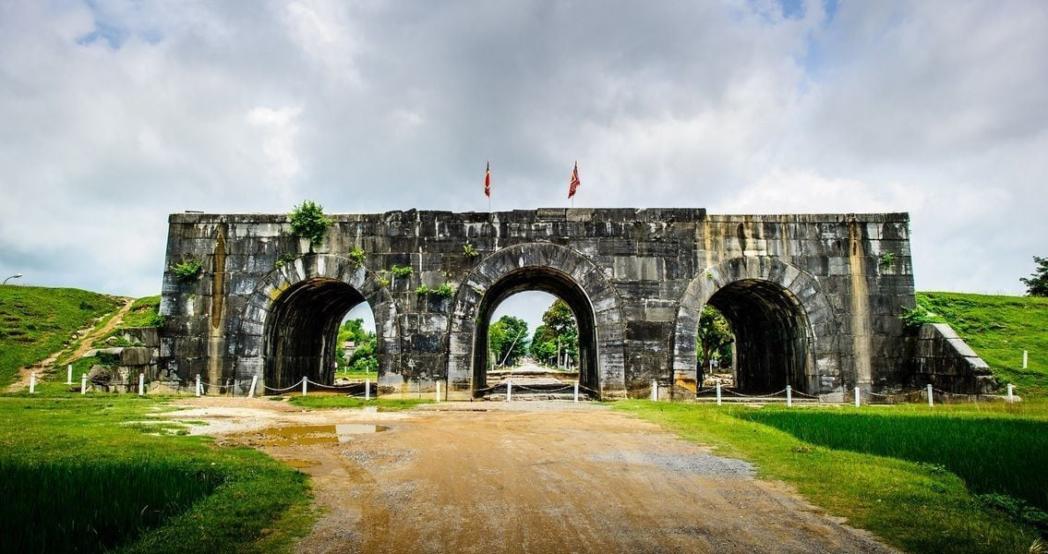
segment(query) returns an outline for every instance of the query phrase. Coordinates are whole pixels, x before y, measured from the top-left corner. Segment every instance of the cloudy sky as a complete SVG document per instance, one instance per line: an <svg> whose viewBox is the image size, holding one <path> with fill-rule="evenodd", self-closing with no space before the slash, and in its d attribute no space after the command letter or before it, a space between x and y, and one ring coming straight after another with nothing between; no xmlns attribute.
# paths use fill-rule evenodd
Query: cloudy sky
<svg viewBox="0 0 1048 554"><path fill-rule="evenodd" d="M970 2L676 1L500 1L84 2L2 0L0 4L0 271L25 273L26 284L61 285L132 295L154 294L160 287L168 213L186 210L284 212L303 198L317 199L332 213L412 208L486 210L480 184L485 160L492 159L496 209L563 206L571 161L579 158L583 184L576 206L701 207L720 213L907 211L911 213L917 286L923 289L1019 293L1033 255L1048 255L1048 6L1043 0Z"/></svg>

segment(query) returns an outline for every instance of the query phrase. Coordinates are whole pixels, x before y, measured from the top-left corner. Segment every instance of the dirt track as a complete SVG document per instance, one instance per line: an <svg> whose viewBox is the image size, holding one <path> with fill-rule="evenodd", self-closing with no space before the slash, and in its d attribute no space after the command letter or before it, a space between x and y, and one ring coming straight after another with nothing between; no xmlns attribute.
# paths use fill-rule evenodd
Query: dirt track
<svg viewBox="0 0 1048 554"><path fill-rule="evenodd" d="M312 475L315 495L325 514L297 549L302 552L883 552L889 550L865 532L853 530L816 511L781 485L755 479L751 468L743 462L713 456L705 449L681 440L649 423L596 406L551 405L542 403L480 404L491 411L469 411L478 405L442 405L441 409L387 414L345 410L304 412L267 400L202 399L189 402L193 409L178 416L213 423L196 431L219 435L223 441L254 445ZM358 434L373 429L353 423L374 423L387 428L384 432Z"/></svg>

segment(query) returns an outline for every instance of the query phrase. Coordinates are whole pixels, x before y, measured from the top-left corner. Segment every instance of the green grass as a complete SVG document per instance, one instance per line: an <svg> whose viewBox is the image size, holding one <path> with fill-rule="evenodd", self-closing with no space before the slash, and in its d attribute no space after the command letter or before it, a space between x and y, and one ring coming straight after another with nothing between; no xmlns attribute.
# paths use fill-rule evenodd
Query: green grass
<svg viewBox="0 0 1048 554"><path fill-rule="evenodd" d="M417 399L379 398L366 401L362 398L333 394L310 394L305 396L297 395L290 398L289 402L294 405L307 408L321 409L344 408L361 408L367 406L377 406L379 411L399 411L413 408L422 404L432 403L431 399Z"/></svg>
<svg viewBox="0 0 1048 554"><path fill-rule="evenodd" d="M867 453L808 442L762 421L775 422L782 409L627 401L616 403L614 407L660 424L687 439L713 446L717 454L746 459L755 463L760 476L784 481L794 486L805 498L834 515L846 517L851 525L870 530L894 546L913 552L1025 552L1038 535L1037 530L987 506L970 492L964 480L942 464ZM851 430L864 429L857 419L845 419L851 414L813 408L808 433L833 435L835 425ZM953 432L950 416L916 416L903 409L900 418L919 417L928 428L938 430L944 425ZM997 467L998 450L957 452L974 456L988 467ZM879 414L892 408L865 408L858 411L858 418L891 418L893 413ZM1044 465L1033 460L1045 460L1040 446L1028 451L1020 443L1008 446L1038 457L1027 459L1037 469ZM978 432L995 432L992 427L972 427L970 438L981 441ZM919 436L922 441L932 444L943 439L935 432ZM1022 421L1021 415L1001 414L1000 419ZM873 419L872 427L879 423L899 428L886 419ZM782 421L793 421L789 412Z"/></svg>
<svg viewBox="0 0 1048 554"><path fill-rule="evenodd" d="M1048 396L1048 298L986 295L961 293L926 292L917 294L918 304L948 322L957 332L990 366L1001 384L1014 383L1022 396ZM1022 350L1029 350L1029 370L1022 370Z"/></svg>
<svg viewBox="0 0 1048 554"><path fill-rule="evenodd" d="M939 465L958 475L973 492L1006 494L1021 499L1048 512L1048 473L1042 464L1031 463L1032 459L1048 461L1048 421L988 414L980 415L952 412L939 413L925 406L925 410L900 413L895 410L860 411L848 410L788 410L784 408L767 408L744 413L743 417L787 432L804 441L822 446Z"/></svg>
<svg viewBox="0 0 1048 554"><path fill-rule="evenodd" d="M363 381L368 378L373 382L377 380L377 373L373 371L358 371L340 370L335 373L336 379L344 379L358 381Z"/></svg>
<svg viewBox="0 0 1048 554"><path fill-rule="evenodd" d="M27 397L23 395L0 397L0 532L6 551L68 551L95 552L113 549L134 552L270 551L286 548L292 539L307 532L313 519L307 477L257 451L244 448L217 448L209 438L184 436L185 431L173 423L152 421L149 415L164 407L162 400L132 397Z"/></svg>
<svg viewBox="0 0 1048 554"><path fill-rule="evenodd" d="M115 310L121 304L118 298L77 289L18 286L0 286L0 386L5 386L16 379L18 369L41 360L67 345L73 332L88 325L91 321Z"/></svg>
<svg viewBox="0 0 1048 554"><path fill-rule="evenodd" d="M139 327L152 327L157 326L157 320L161 298L158 294L155 296L144 297L135 300L127 314L125 315L120 327L124 328Z"/></svg>

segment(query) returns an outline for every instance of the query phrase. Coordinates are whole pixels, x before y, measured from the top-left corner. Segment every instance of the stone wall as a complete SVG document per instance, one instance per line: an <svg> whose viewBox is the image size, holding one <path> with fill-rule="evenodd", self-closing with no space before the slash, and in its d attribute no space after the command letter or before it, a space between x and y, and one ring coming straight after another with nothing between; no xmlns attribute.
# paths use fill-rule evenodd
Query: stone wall
<svg viewBox="0 0 1048 554"><path fill-rule="evenodd" d="M914 384L918 386L930 384L939 389L957 393L974 394L987 394L998 388L998 383L993 376L987 363L978 356L956 333L948 324L925 324L920 327L913 342Z"/></svg>
<svg viewBox="0 0 1048 554"><path fill-rule="evenodd" d="M703 209L541 209L488 213L398 211L379 214L337 214L325 240L311 255L308 243L291 236L286 215L173 214L170 220L161 312L167 319L161 338L161 364L188 380L199 373L206 382L236 381L244 387L274 363L273 338L286 331L270 317L289 292L330 283L346 285L370 304L377 321L382 382L389 387L430 387L435 380L448 380L452 393L475 385L474 333L487 297L528 286L584 298L594 324L596 385L602 397L644 396L654 379L666 382L695 369L694 337L699 313L706 302L748 298L745 291L752 283L762 283L762 302L753 301L754 309L782 309L797 330L779 342L793 344L783 355L798 359L788 381L809 392L825 392L843 385L876 388L910 381L913 366L906 356L905 333L898 314L915 304L907 214L709 215ZM190 259L203 262L201 278L180 283L169 266ZM415 294L420 284L435 288L447 283L455 290L451 297ZM413 268L409 277L393 278L394 265ZM349 255L355 247L367 255L360 265ZM761 362L776 367L777 354Z"/></svg>

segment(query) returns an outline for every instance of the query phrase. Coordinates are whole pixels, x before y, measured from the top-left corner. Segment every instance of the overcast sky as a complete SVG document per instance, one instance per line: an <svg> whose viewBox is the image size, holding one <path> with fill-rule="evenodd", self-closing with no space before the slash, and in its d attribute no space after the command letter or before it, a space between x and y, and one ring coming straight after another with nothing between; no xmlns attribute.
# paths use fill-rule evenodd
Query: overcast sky
<svg viewBox="0 0 1048 554"><path fill-rule="evenodd" d="M285 212L300 199L317 199L330 213L411 209L486 210L481 184L485 160L492 160L496 209L563 206L572 160L579 159L582 177L578 207L704 207L715 213L907 211L911 213L917 287L923 289L1019 293L1033 255L1048 255L1048 9L1046 1L792 2L478 1L470 2L55 2L0 2L0 271L25 273L25 284L60 285L131 295L157 293L163 269L167 214L188 209L215 212Z"/></svg>

